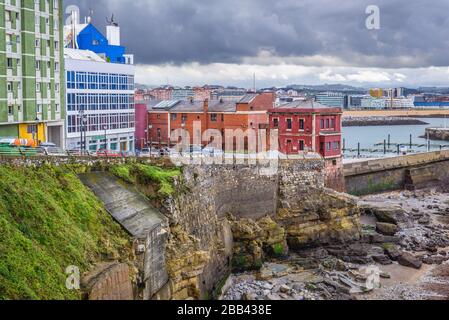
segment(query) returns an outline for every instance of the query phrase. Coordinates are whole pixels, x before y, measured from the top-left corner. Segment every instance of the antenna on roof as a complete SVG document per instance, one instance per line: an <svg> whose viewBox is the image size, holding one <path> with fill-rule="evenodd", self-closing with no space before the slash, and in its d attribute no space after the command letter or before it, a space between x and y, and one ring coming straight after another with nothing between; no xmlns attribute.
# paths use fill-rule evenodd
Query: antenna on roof
<svg viewBox="0 0 449 320"><path fill-rule="evenodd" d="M254 73L253 82L254 93L256 93L257 92L256 87L256 73Z"/></svg>
<svg viewBox="0 0 449 320"><path fill-rule="evenodd" d="M87 22L89 25L92 21L92 18L94 11L93 9L89 9L89 14L87 18Z"/></svg>
<svg viewBox="0 0 449 320"><path fill-rule="evenodd" d="M114 14L112 14L111 19L106 18L106 21L109 25L118 27L119 26L117 22L114 21Z"/></svg>

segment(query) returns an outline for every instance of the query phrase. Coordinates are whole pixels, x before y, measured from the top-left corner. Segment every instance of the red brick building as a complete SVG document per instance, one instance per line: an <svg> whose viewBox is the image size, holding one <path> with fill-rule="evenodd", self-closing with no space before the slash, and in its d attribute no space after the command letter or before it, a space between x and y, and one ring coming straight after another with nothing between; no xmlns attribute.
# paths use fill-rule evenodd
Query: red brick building
<svg viewBox="0 0 449 320"><path fill-rule="evenodd" d="M200 101L211 100L211 95L213 90L206 86L202 87L195 87L193 88L194 92L194 100L196 101Z"/></svg>
<svg viewBox="0 0 449 320"><path fill-rule="evenodd" d="M269 110L270 128L279 130L279 151L286 154L298 154L306 151L319 153L326 159L340 158L342 154L341 151L341 124L342 110L338 108L327 107L315 102L309 101L296 101L284 104L276 108Z"/></svg>
<svg viewBox="0 0 449 320"><path fill-rule="evenodd" d="M342 108L328 107L313 101L309 100L307 101L295 101L284 104L276 108L269 110L270 129L278 129L279 135L279 151L289 155L311 152L319 153L325 159L326 165L326 185L331 188L341 191L345 190L342 166Z"/></svg>
<svg viewBox="0 0 449 320"><path fill-rule="evenodd" d="M148 133L148 143L152 143L155 146L171 146L170 139L171 132L177 129L184 129L188 131L190 135L192 145L194 134L194 122L201 125L202 134L208 129L218 129L222 134L222 140L224 144L225 129L240 129L245 132L249 127L256 130L260 128L267 129L269 120L267 111L273 108L275 99L274 93L264 93L260 94L251 94L247 95L238 102L219 100L211 101L207 100L203 101L151 101L145 102L148 112L148 122L151 128ZM202 141L204 145L210 141Z"/></svg>

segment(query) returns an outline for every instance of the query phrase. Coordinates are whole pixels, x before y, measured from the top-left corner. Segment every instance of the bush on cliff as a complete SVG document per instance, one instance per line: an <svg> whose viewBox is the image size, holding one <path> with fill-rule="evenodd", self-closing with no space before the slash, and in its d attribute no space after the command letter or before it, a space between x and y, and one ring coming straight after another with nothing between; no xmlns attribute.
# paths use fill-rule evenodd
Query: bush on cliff
<svg viewBox="0 0 449 320"><path fill-rule="evenodd" d="M125 165L118 165L110 167L110 172L120 179L132 184L137 183L143 185L156 185L158 195L162 197L168 197L174 193L174 188L173 186L174 178L181 174L181 170L178 168L164 168L143 164L127 164Z"/></svg>
<svg viewBox="0 0 449 320"><path fill-rule="evenodd" d="M16 168L0 165L0 299L80 299L80 292L67 289L65 285L67 275L64 270L69 266L77 266L82 274L90 269L94 263L103 260L129 257L131 246L129 238L107 213L102 205L69 168L46 167L38 168Z"/></svg>

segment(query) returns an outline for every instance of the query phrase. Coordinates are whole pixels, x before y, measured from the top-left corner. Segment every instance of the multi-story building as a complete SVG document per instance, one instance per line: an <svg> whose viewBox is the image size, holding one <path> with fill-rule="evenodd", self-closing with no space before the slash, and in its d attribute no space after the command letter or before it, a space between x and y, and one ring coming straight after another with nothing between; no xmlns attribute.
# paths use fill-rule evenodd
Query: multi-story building
<svg viewBox="0 0 449 320"><path fill-rule="evenodd" d="M293 155L311 153L318 153L325 159L325 168L326 186L341 191L345 191L342 157L342 147L341 143L342 139L342 109L340 108L325 106L313 101L309 100L307 101L294 101L277 107L269 111L269 124L270 130L278 130L279 140L279 152L289 155Z"/></svg>
<svg viewBox="0 0 449 320"><path fill-rule="evenodd" d="M325 106L309 100L307 101L296 101L290 102L269 110L270 129L279 129L279 149L282 153L289 154L296 154L307 151L319 153L326 159L332 159L341 157L341 125L342 109L338 108Z"/></svg>
<svg viewBox="0 0 449 320"><path fill-rule="evenodd" d="M66 144L68 149L84 149L92 151L103 149L125 152L134 151L135 143L134 75L136 69L132 64L132 55L124 56L124 51L120 45L119 40L114 38L120 30L114 32L108 27L108 38L104 37L91 23L83 27L66 26L66 34L70 35L71 30L77 30L75 36L76 48L65 48L67 104L67 139ZM95 51L102 52L101 55L85 49L82 45L81 36L99 44ZM67 46L73 46L73 40L67 42ZM123 56L117 55L118 49ZM113 25L114 30L120 27Z"/></svg>
<svg viewBox="0 0 449 320"><path fill-rule="evenodd" d="M361 108L364 109L386 109L388 106L387 99L381 98L374 98L370 96L368 97L362 98L361 103Z"/></svg>
<svg viewBox="0 0 449 320"><path fill-rule="evenodd" d="M362 100L368 96L365 95L348 95L348 104L347 108L351 109L354 108L354 109L361 108L362 106Z"/></svg>
<svg viewBox="0 0 449 320"><path fill-rule="evenodd" d="M188 101L186 100L194 99L195 95L195 90L194 92L193 88L187 87L183 88L174 88L172 92L172 99L175 100Z"/></svg>
<svg viewBox="0 0 449 320"><path fill-rule="evenodd" d="M249 92L245 89L237 88L223 88L215 90L214 90L211 95L211 99L213 100L232 101L238 101L245 97L245 95Z"/></svg>
<svg viewBox="0 0 449 320"><path fill-rule="evenodd" d="M208 87L209 86L206 86L202 87L194 87L194 100L197 101L205 101L206 99L209 100L211 99L211 95L213 90Z"/></svg>
<svg viewBox="0 0 449 320"><path fill-rule="evenodd" d="M173 88L168 86L166 87L155 88L148 91L148 94L149 92L151 99L149 100L157 100L159 101L172 100L173 94Z"/></svg>
<svg viewBox="0 0 449 320"><path fill-rule="evenodd" d="M42 142L52 142L59 146L64 146L64 120L65 116L64 105L64 70L62 24L62 0L1 0L0 5L0 54L2 63L0 63L0 137L32 140L35 146Z"/></svg>
<svg viewBox="0 0 449 320"><path fill-rule="evenodd" d="M336 92L324 92L316 94L316 101L320 104L327 106L342 108L346 106L347 104L347 96L343 95L342 93Z"/></svg>
<svg viewBox="0 0 449 320"><path fill-rule="evenodd" d="M262 93L260 94L249 94L238 101L212 100L214 101L182 101L178 100L141 102L147 107L148 115L148 121L142 125L142 132L137 132L135 135L141 137L145 135L146 125L148 125L147 136L147 143L156 146L166 146L171 145L170 136L172 131L178 129L184 129L188 131L193 142L194 130L194 122L198 122L201 127L202 133L209 129L216 129L222 132L223 138L226 130L236 130L240 129L244 131L251 128L256 130L260 128L266 129L268 124L268 116L267 111L274 107L275 93ZM208 141L203 141L204 145ZM136 107L140 108L139 103Z"/></svg>

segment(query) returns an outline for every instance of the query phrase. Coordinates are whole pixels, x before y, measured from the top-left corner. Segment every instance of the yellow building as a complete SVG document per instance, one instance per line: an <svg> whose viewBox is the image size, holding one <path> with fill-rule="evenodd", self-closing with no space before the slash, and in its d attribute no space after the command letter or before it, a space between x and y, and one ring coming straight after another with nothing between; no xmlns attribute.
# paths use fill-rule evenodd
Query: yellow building
<svg viewBox="0 0 449 320"><path fill-rule="evenodd" d="M376 98L382 98L383 96L383 89L377 88L379 89L370 89L370 96Z"/></svg>

